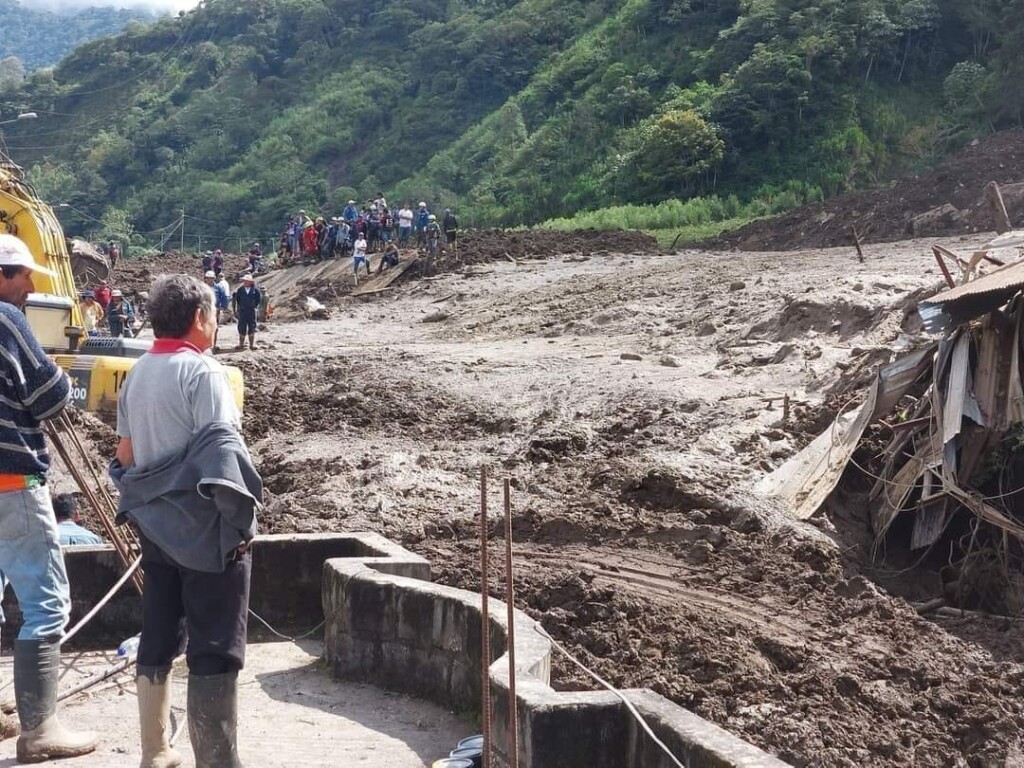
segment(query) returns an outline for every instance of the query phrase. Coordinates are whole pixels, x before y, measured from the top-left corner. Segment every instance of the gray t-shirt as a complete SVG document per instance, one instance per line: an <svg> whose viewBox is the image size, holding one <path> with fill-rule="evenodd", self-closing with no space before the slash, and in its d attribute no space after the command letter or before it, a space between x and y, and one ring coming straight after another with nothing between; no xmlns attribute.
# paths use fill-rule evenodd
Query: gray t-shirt
<svg viewBox="0 0 1024 768"><path fill-rule="evenodd" d="M138 360L129 373L118 399L117 435L131 439L135 465L143 468L184 450L192 436L206 425L215 422L231 423L240 430L241 421L224 366L212 357L191 351L181 351L168 354L148 353Z"/></svg>

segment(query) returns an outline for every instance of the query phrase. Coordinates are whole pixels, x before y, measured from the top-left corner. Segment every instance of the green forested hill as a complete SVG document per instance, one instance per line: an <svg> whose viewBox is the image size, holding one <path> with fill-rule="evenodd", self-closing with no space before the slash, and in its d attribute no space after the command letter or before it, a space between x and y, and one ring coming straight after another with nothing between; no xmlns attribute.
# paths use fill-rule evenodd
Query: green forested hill
<svg viewBox="0 0 1024 768"><path fill-rule="evenodd" d="M131 20L152 20L153 12L136 9L120 9L109 7L89 7L61 14L24 7L16 0L0 0L0 59L16 57L27 70L54 65L77 45L85 41L120 32Z"/></svg>
<svg viewBox="0 0 1024 768"><path fill-rule="evenodd" d="M19 92L0 98L0 118L26 108L39 112L40 120L5 126L7 145L48 199L71 206L61 214L79 229L135 230L152 238L185 207L203 233L232 237L276 231L286 214L299 208L338 212L347 198L365 199L379 190L394 198L457 206L464 218L478 224L524 224L618 203L712 195L724 207L753 196L799 200L878 180L898 166L925 164L980 133L1020 121L1024 90L1018 43L1024 41L1024 0L444 0L207 0L195 11L81 46L53 71L34 74Z"/></svg>

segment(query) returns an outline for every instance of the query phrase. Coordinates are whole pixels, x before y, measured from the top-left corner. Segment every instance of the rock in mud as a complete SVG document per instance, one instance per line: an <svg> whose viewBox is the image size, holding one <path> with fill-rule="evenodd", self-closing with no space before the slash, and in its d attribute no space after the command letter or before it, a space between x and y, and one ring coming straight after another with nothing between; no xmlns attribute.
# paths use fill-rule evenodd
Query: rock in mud
<svg viewBox="0 0 1024 768"><path fill-rule="evenodd" d="M674 356L670 355L665 355L660 359L660 363L662 366L676 368L680 367L680 363L679 359Z"/></svg>
<svg viewBox="0 0 1024 768"><path fill-rule="evenodd" d="M740 291L746 289L746 283L743 281L734 281L729 284L729 291Z"/></svg>
<svg viewBox="0 0 1024 768"><path fill-rule="evenodd" d="M712 335L716 332L717 328L713 323L709 322L704 322L698 329L696 335L699 337L704 337Z"/></svg>
<svg viewBox="0 0 1024 768"><path fill-rule="evenodd" d="M530 441L527 451L527 458L531 461L537 463L543 462L552 463L559 459L580 453L590 445L591 437L590 433L586 430L578 428L566 428L562 427L536 436Z"/></svg>
<svg viewBox="0 0 1024 768"><path fill-rule="evenodd" d="M627 353L621 353L620 358L622 360L636 361L640 361L643 359L641 355L634 353L625 352Z"/></svg>

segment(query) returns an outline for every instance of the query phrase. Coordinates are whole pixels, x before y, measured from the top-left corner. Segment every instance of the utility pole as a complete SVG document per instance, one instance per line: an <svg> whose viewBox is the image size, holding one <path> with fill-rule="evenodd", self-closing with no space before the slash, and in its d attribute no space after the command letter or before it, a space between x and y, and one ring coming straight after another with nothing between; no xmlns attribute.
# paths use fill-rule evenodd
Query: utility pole
<svg viewBox="0 0 1024 768"><path fill-rule="evenodd" d="M185 227L185 211L184 206L181 210L181 243L180 252L184 253Z"/></svg>

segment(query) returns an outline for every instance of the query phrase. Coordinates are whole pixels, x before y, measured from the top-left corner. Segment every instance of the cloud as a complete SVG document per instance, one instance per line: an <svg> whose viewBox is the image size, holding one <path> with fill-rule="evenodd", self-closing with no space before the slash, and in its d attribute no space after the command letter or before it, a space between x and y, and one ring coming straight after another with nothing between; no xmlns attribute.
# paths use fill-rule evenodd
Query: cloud
<svg viewBox="0 0 1024 768"><path fill-rule="evenodd" d="M58 12L76 11L85 8L102 6L107 7L141 9L148 9L156 11L174 11L191 9L198 4L198 0L19 0L22 6L34 10L42 10Z"/></svg>

